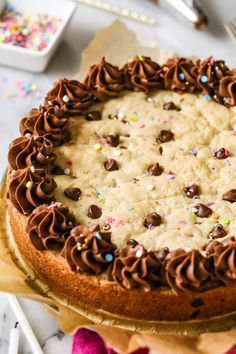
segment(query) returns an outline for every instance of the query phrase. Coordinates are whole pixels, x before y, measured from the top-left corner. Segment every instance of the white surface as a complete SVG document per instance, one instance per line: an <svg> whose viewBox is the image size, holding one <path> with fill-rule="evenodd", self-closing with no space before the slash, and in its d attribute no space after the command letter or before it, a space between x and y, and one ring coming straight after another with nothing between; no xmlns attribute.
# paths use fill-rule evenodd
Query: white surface
<svg viewBox="0 0 236 354"><path fill-rule="evenodd" d="M37 338L45 354L71 354L72 337L64 335L59 329L55 319L49 315L41 304L31 301L22 299L20 302L28 319ZM15 326L16 319L4 294L0 293L0 354L7 354L11 328ZM19 354L33 354L19 325L20 335Z"/></svg>
<svg viewBox="0 0 236 354"><path fill-rule="evenodd" d="M40 75L32 74L0 66L0 164L2 173L7 163L6 157L8 144L18 133L18 122L30 108L43 102L39 92L25 98L17 96L10 98L4 97L7 91L12 93L16 92L15 81L19 80L25 83L36 83L43 94L51 87L52 83L60 77L72 77L77 72L81 52L88 44L98 29L108 25L116 18L112 15L88 8L84 5L79 5L77 10L68 28L64 41L56 53L45 73ZM125 6L155 17L159 24L155 27L149 27L129 21L125 21L130 28L136 31L141 41L151 46L151 42L156 41L160 47L174 50L182 55L188 56L195 55L203 57L213 55L217 58L222 58L226 59L227 64L236 67L236 47L226 33L223 27L223 21L236 17L236 0L206 0L202 1L210 20L210 25L208 30L204 32L199 32L187 27L168 15L161 9L146 0L109 0L110 2ZM44 350L46 354L69 354L71 350L71 339L67 336L61 337L55 320L44 312L42 305L24 300L23 303L29 320L32 324L40 343L45 343ZM14 326L15 319L5 301L4 295L0 295L0 354L6 354L10 328ZM30 354L25 340L21 335L21 354Z"/></svg>
<svg viewBox="0 0 236 354"><path fill-rule="evenodd" d="M62 20L58 24L58 28L45 49L38 51L32 50L10 45L8 44L0 43L0 64L7 65L21 69L39 73L45 70L48 63L61 41L64 32L75 9L75 5L73 2L64 0L39 0L41 2L25 0L17 1L19 0L11 0L10 4L19 12L24 15L37 13L38 14L47 14L58 17ZM55 6L57 9L57 13L55 16ZM0 4L0 13L1 11L1 2Z"/></svg>

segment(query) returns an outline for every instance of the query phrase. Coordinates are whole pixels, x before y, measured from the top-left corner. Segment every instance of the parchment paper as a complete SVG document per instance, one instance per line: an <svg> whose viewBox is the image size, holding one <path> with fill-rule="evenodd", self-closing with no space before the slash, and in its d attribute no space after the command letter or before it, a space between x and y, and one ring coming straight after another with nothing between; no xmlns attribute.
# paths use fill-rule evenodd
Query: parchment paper
<svg viewBox="0 0 236 354"><path fill-rule="evenodd" d="M170 354L191 354L195 353L204 354L223 354L236 344L236 329L232 329L226 332L216 333L207 333L194 338L183 336L161 334L157 335L135 333L135 332L95 323L70 308L62 301L51 294L47 286L35 277L32 271L26 265L22 266L21 258L14 246L9 246L9 239L7 230L6 219L5 186L3 185L1 189L0 200L0 291L8 292L34 300L39 301L51 306L48 310L51 314L57 318L61 329L65 332L69 333L73 333L80 327L87 327L95 329L104 339L109 345L121 353L128 353L140 347L144 347L149 346L151 354L155 353ZM136 54L149 56L161 63L173 55L174 52L142 47L137 40L135 34L127 29L122 22L116 21L109 27L101 30L82 54L82 58L77 78L82 80L89 67L93 64L99 61L102 56L105 56L107 60L117 65L122 65Z"/></svg>

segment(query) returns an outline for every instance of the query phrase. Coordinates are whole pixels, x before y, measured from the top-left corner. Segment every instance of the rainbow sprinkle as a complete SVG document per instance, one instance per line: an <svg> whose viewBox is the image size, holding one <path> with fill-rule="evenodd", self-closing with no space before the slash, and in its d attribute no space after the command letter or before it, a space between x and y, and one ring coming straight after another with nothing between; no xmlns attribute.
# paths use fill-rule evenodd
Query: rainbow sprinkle
<svg viewBox="0 0 236 354"><path fill-rule="evenodd" d="M220 225L221 224L224 226L228 226L230 223L230 219L226 218L224 218L224 219L220 221Z"/></svg>
<svg viewBox="0 0 236 354"><path fill-rule="evenodd" d="M113 224L115 221L115 219L111 217L108 217L107 220L108 225L109 224Z"/></svg>
<svg viewBox="0 0 236 354"><path fill-rule="evenodd" d="M27 190L28 189L32 188L33 185L32 181L27 181L26 186Z"/></svg>
<svg viewBox="0 0 236 354"><path fill-rule="evenodd" d="M138 128L144 128L145 127L145 123L144 122L140 122L139 124L138 122Z"/></svg>
<svg viewBox="0 0 236 354"><path fill-rule="evenodd" d="M36 51L40 51L47 47L49 43L52 39L58 29L61 22L61 19L53 16L41 14L23 14L15 10L14 7L8 4L3 11L0 17L0 43L2 43L29 49Z"/></svg>
<svg viewBox="0 0 236 354"><path fill-rule="evenodd" d="M105 198L101 198L99 201L100 204L103 205L107 202L106 201Z"/></svg>

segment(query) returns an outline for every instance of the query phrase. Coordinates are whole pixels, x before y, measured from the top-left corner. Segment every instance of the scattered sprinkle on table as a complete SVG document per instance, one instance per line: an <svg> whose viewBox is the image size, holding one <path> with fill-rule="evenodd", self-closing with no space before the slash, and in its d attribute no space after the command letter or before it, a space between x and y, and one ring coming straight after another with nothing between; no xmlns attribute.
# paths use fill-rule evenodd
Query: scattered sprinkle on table
<svg viewBox="0 0 236 354"><path fill-rule="evenodd" d="M20 96L25 97L27 96L33 92L37 90L37 85L35 84L26 84L18 80L16 80L15 83L17 90Z"/></svg>
<svg viewBox="0 0 236 354"><path fill-rule="evenodd" d="M36 51L40 51L47 47L51 41L55 33L58 29L61 22L59 18L45 14L23 14L15 10L13 6L7 4L0 17L0 43L2 43L29 49Z"/></svg>

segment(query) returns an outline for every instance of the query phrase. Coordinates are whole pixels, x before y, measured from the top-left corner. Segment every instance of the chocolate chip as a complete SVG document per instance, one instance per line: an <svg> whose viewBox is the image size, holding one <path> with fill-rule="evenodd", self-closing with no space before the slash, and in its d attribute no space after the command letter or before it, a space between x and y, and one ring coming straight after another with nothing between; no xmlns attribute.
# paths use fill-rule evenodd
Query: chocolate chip
<svg viewBox="0 0 236 354"><path fill-rule="evenodd" d="M148 173L153 176L157 176L161 175L163 171L163 167L158 164L160 163L155 163L157 164L151 165L148 169Z"/></svg>
<svg viewBox="0 0 236 354"><path fill-rule="evenodd" d="M205 205L200 203L201 204L196 205L197 213L196 215L199 217L205 218L203 217L209 217L212 213L212 209L211 209Z"/></svg>
<svg viewBox="0 0 236 354"><path fill-rule="evenodd" d="M119 143L120 139L119 135L118 134L114 135L110 134L107 137L107 142L113 147L117 147Z"/></svg>
<svg viewBox="0 0 236 354"><path fill-rule="evenodd" d="M150 226L159 226L161 224L162 220L161 216L155 212L154 212L152 213L151 213L147 215L145 221L144 220L144 225L147 229Z"/></svg>
<svg viewBox="0 0 236 354"><path fill-rule="evenodd" d="M130 134L126 134L123 136L127 137L130 137Z"/></svg>
<svg viewBox="0 0 236 354"><path fill-rule="evenodd" d="M88 121L96 121L101 120L101 112L97 111L90 111L92 112L88 112L85 116L85 119Z"/></svg>
<svg viewBox="0 0 236 354"><path fill-rule="evenodd" d="M199 195L199 187L197 185L193 184L190 186L185 188L184 191L185 192L187 197L189 198L193 198L194 196Z"/></svg>
<svg viewBox="0 0 236 354"><path fill-rule="evenodd" d="M160 155L164 154L163 153L163 149L161 145L159 148Z"/></svg>
<svg viewBox="0 0 236 354"><path fill-rule="evenodd" d="M101 217L102 213L101 209L97 206L95 205L91 205L88 210L87 215L88 217L92 219L96 219Z"/></svg>
<svg viewBox="0 0 236 354"><path fill-rule="evenodd" d="M219 223L215 225L209 235L210 238L215 239L220 237L224 237L227 234L223 226Z"/></svg>
<svg viewBox="0 0 236 354"><path fill-rule="evenodd" d="M77 187L71 188L73 187L69 188L71 187L67 188L66 188L64 192L65 196L74 201L78 201L81 195L81 191L80 188L75 188Z"/></svg>
<svg viewBox="0 0 236 354"><path fill-rule="evenodd" d="M192 313L190 318L192 319L196 319L200 314L200 310L198 309Z"/></svg>
<svg viewBox="0 0 236 354"><path fill-rule="evenodd" d="M191 306L195 308L203 306L204 303L202 299L201 298L197 298L193 300L192 300L190 304Z"/></svg>
<svg viewBox="0 0 236 354"><path fill-rule="evenodd" d="M169 130L161 130L159 135L157 139L157 141L158 141L162 143L168 142L174 139L174 134Z"/></svg>
<svg viewBox="0 0 236 354"><path fill-rule="evenodd" d="M164 261L169 252L169 248L167 247L163 247L163 248L159 250L159 251L155 253L156 258L162 262Z"/></svg>
<svg viewBox="0 0 236 354"><path fill-rule="evenodd" d="M128 240L126 244L128 245L126 246L129 246L133 248L137 245L138 245L138 242L136 240L132 239Z"/></svg>
<svg viewBox="0 0 236 354"><path fill-rule="evenodd" d="M177 106L171 101L163 104L163 109L166 110L173 110L180 111L180 108Z"/></svg>
<svg viewBox="0 0 236 354"><path fill-rule="evenodd" d="M232 189L227 192L223 194L222 199L223 200L231 202L236 202L236 189Z"/></svg>
<svg viewBox="0 0 236 354"><path fill-rule="evenodd" d="M106 231L107 231L111 229L111 225L108 223L107 223L101 228Z"/></svg>
<svg viewBox="0 0 236 354"><path fill-rule="evenodd" d="M51 171L51 174L54 175L64 175L64 171L60 166L56 165L56 167L55 165Z"/></svg>
<svg viewBox="0 0 236 354"><path fill-rule="evenodd" d="M112 171L117 170L119 169L116 160L112 159L108 159L104 164L105 169L108 171Z"/></svg>
<svg viewBox="0 0 236 354"><path fill-rule="evenodd" d="M229 155L228 150L224 149L226 148L222 148L218 150L214 153L214 156L218 159L226 159Z"/></svg>

